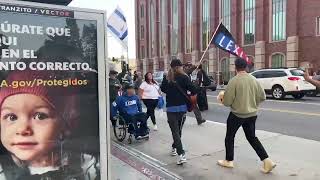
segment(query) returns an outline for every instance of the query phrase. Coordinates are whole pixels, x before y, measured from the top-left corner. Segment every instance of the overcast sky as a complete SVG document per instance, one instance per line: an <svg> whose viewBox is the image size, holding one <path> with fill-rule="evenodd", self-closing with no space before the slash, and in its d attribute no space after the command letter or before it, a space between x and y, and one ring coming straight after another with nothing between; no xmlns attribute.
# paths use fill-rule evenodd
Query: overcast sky
<svg viewBox="0 0 320 180"><path fill-rule="evenodd" d="M136 57L135 50L135 25L134 4L135 0L73 0L70 4L69 6L86 8L103 10L107 11L107 19L110 15L115 9L118 5L122 10L127 20L128 25L128 29L129 35L128 33L129 53L129 58L133 59ZM124 50L118 41L108 32L108 57L121 57L123 54L126 58L126 50Z"/></svg>

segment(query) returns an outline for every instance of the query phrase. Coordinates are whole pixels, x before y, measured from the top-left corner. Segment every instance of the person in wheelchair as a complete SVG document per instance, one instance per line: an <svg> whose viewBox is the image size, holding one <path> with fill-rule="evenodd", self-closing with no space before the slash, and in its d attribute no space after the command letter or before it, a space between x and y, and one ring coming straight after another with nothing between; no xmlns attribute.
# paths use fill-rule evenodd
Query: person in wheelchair
<svg viewBox="0 0 320 180"><path fill-rule="evenodd" d="M128 126L128 131L129 133L134 135L136 139L141 139L148 138L149 136L149 129L147 125L147 117L146 113L142 112L142 106L141 102L139 98L135 93L134 85L130 84L129 84L125 86L125 91L122 96L118 96L117 99L113 102L112 107L112 117L115 118L115 116L120 115L125 121Z"/></svg>

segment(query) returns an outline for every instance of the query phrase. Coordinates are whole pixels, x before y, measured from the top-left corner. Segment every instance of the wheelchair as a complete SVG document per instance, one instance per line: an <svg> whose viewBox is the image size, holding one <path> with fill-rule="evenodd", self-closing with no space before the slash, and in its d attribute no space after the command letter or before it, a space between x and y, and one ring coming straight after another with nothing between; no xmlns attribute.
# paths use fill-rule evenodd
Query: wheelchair
<svg viewBox="0 0 320 180"><path fill-rule="evenodd" d="M126 138L127 136L128 133L129 135L129 136L127 140L129 144L132 144L134 137L135 132L138 131L134 128L134 124L131 122L126 121L121 115L116 115L114 119L116 120L116 122L113 126L113 131L116 138L119 142L123 142ZM147 129L147 133L146 137L144 137L137 139L137 137L134 138L137 140L149 140L149 129Z"/></svg>

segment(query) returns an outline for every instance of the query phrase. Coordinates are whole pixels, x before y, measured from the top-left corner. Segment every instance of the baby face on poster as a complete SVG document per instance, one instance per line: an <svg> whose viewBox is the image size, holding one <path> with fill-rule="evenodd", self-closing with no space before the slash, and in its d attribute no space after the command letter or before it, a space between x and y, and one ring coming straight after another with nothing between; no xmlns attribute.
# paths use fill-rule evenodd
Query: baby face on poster
<svg viewBox="0 0 320 180"><path fill-rule="evenodd" d="M35 167L60 166L59 151L59 143L70 134L70 130L75 127L75 122L76 118L72 117L75 111L74 108L74 95L61 97L62 94L66 94L67 88L57 88L41 86L36 87L6 88L0 88L0 115L1 141L3 145L15 160L26 165ZM18 81L21 79L46 78L41 76L48 76L48 74L33 74L38 71L29 72L17 71L8 75L7 82Z"/></svg>

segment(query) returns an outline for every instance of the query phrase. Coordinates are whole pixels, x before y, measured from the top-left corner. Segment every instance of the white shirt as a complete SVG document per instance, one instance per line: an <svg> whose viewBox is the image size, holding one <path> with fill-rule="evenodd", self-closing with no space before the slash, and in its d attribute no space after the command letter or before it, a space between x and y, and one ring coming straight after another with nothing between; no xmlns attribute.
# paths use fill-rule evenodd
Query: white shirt
<svg viewBox="0 0 320 180"><path fill-rule="evenodd" d="M141 87L139 88L143 90L142 99L158 99L160 95L159 93L159 89L160 89L158 85L156 84L148 84L147 82L143 82L140 86Z"/></svg>

